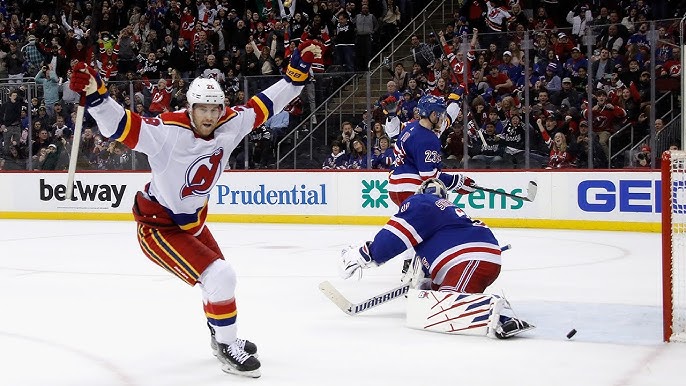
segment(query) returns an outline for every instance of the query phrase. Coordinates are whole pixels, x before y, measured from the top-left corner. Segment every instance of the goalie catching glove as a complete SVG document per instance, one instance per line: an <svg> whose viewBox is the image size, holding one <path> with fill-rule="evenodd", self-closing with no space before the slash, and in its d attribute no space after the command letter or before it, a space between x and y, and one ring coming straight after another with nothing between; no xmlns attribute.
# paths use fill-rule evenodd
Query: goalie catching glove
<svg viewBox="0 0 686 386"><path fill-rule="evenodd" d="M90 107L100 104L108 94L107 88L95 69L83 62L79 62L74 66L69 85L70 89L82 95L86 94L86 105Z"/></svg>
<svg viewBox="0 0 686 386"><path fill-rule="evenodd" d="M307 41L300 44L297 49L293 52L288 66L284 75L284 79L294 85L304 85L310 78L310 68L314 60L322 58L322 48L318 43L311 41Z"/></svg>
<svg viewBox="0 0 686 386"><path fill-rule="evenodd" d="M372 258L369 249L371 241L367 241L361 246L349 246L341 252L340 276L344 279L347 279L357 274L358 281L362 276L362 269L379 266Z"/></svg>

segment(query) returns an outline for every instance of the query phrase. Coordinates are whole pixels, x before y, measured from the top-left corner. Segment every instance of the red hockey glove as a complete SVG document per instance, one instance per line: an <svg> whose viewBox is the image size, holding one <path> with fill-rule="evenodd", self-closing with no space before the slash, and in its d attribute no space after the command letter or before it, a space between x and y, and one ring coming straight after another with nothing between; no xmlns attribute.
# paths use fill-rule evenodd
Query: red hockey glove
<svg viewBox="0 0 686 386"><path fill-rule="evenodd" d="M311 41L308 41L301 43L291 56L290 62L284 76L285 80L295 85L304 85L309 79L309 73L313 60L321 58L322 53L322 49L320 45Z"/></svg>
<svg viewBox="0 0 686 386"><path fill-rule="evenodd" d="M88 97L86 99L88 107L98 104L98 101L102 100L104 96L108 95L108 91L97 72L97 71L83 62L80 62L75 65L70 80L70 89L80 94L84 94Z"/></svg>

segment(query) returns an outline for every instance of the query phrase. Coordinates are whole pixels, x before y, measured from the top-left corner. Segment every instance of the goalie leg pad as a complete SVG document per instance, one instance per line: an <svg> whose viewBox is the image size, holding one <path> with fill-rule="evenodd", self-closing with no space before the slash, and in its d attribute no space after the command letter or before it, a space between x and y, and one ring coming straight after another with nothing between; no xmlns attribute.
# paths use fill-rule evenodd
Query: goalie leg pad
<svg viewBox="0 0 686 386"><path fill-rule="evenodd" d="M453 334L487 336L489 332L499 323L500 311L504 304L498 296L489 294L473 294L410 289L408 294L407 313L407 326L411 328L430 331Z"/></svg>

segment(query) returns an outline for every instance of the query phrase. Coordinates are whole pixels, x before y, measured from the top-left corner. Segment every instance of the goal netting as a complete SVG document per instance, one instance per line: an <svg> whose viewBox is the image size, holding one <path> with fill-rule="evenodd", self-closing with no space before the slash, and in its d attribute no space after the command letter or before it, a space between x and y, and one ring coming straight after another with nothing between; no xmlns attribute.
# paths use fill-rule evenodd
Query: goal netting
<svg viewBox="0 0 686 386"><path fill-rule="evenodd" d="M662 229L663 281L663 327L665 341L673 341L686 342L686 151L668 151L663 154L662 161Z"/></svg>

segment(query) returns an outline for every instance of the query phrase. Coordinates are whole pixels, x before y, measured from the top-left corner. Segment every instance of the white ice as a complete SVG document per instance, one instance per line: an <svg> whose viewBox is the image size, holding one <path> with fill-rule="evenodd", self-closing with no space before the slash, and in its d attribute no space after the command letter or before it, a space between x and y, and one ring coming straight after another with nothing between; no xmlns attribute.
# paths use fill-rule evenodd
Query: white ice
<svg viewBox="0 0 686 386"><path fill-rule="evenodd" d="M138 249L134 222L73 222L0 220L0 385L76 386L81 385L204 385L248 384L257 385L570 385L683 385L686 344L662 344L660 239L658 234L505 229L494 229L500 241L514 247L503 256L503 272L489 291L507 296L518 316L536 325L537 329L506 341L417 331L404 327L404 299L396 300L354 317L344 314L319 292L317 284L328 279L353 301L358 301L397 286L401 263L395 260L375 270L367 270L361 281L341 281L337 275L337 260L342 247L370 238L379 227L210 223L210 228L238 274L239 335L258 343L263 376L257 381L223 373L211 352L198 288L190 288L146 259ZM569 341L565 336L573 327L579 333Z"/></svg>

